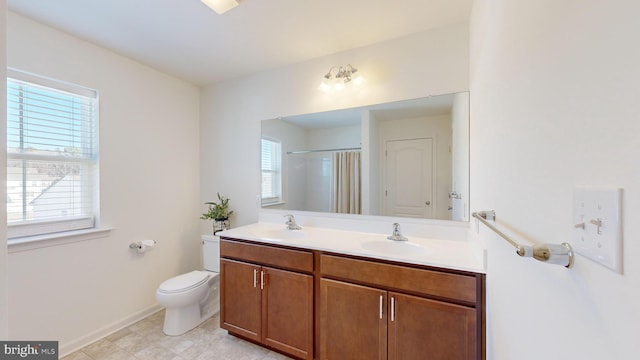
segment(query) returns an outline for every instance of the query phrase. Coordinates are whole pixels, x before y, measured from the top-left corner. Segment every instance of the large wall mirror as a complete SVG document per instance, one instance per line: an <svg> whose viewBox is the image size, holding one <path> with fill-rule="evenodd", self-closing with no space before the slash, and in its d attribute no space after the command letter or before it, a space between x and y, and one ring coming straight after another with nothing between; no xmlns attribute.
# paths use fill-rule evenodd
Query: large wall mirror
<svg viewBox="0 0 640 360"><path fill-rule="evenodd" d="M376 215L465 221L469 220L469 92L464 92L341 110L272 119L262 121L262 190L262 208L372 215Z"/></svg>

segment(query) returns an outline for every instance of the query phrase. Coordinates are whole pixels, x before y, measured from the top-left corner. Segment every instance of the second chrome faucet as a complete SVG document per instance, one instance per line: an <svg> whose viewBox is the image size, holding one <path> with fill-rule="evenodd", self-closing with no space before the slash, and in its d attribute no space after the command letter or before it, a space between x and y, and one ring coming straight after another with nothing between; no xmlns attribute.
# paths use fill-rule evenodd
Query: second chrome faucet
<svg viewBox="0 0 640 360"><path fill-rule="evenodd" d="M301 230L301 227L298 225L297 224L295 220L294 216L295 215L289 214L282 216L286 218L285 224L287 225L287 230Z"/></svg>
<svg viewBox="0 0 640 360"><path fill-rule="evenodd" d="M387 237L387 239L395 241L408 241L408 238L402 235L400 229L400 224L398 223L393 223L393 230L392 235Z"/></svg>

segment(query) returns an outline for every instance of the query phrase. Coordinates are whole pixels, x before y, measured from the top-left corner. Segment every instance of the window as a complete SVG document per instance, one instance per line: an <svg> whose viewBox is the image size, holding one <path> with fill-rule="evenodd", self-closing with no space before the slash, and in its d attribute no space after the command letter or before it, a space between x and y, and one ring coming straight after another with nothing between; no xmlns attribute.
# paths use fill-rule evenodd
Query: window
<svg viewBox="0 0 640 360"><path fill-rule="evenodd" d="M276 140L265 138L261 138L261 158L262 180L262 188L261 193L262 205L272 205L282 202L281 195L281 143Z"/></svg>
<svg viewBox="0 0 640 360"><path fill-rule="evenodd" d="M9 69L7 79L7 213L8 235L10 239L27 236L90 228L95 226L98 203L98 110L98 92L75 85Z"/></svg>

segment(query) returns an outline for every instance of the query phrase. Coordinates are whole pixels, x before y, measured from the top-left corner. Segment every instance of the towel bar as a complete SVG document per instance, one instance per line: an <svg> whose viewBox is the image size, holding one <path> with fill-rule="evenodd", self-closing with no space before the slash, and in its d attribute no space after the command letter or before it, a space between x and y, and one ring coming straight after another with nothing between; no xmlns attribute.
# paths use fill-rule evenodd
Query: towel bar
<svg viewBox="0 0 640 360"><path fill-rule="evenodd" d="M516 248L516 253L522 257L532 257L537 260L550 264L561 265L570 268L573 266L575 257L570 243L536 245L532 246L520 244L508 236L489 221L495 221L495 211L490 210L488 211L481 211L472 213L472 217L474 217Z"/></svg>

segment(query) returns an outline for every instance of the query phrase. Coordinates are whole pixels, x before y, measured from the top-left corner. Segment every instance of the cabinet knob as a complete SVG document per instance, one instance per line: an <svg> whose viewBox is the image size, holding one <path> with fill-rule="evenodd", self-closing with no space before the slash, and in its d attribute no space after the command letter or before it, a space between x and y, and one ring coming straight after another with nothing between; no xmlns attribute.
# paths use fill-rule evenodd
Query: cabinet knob
<svg viewBox="0 0 640 360"><path fill-rule="evenodd" d="M429 200L424 203L427 205L431 205L431 200L430 202Z"/></svg>

